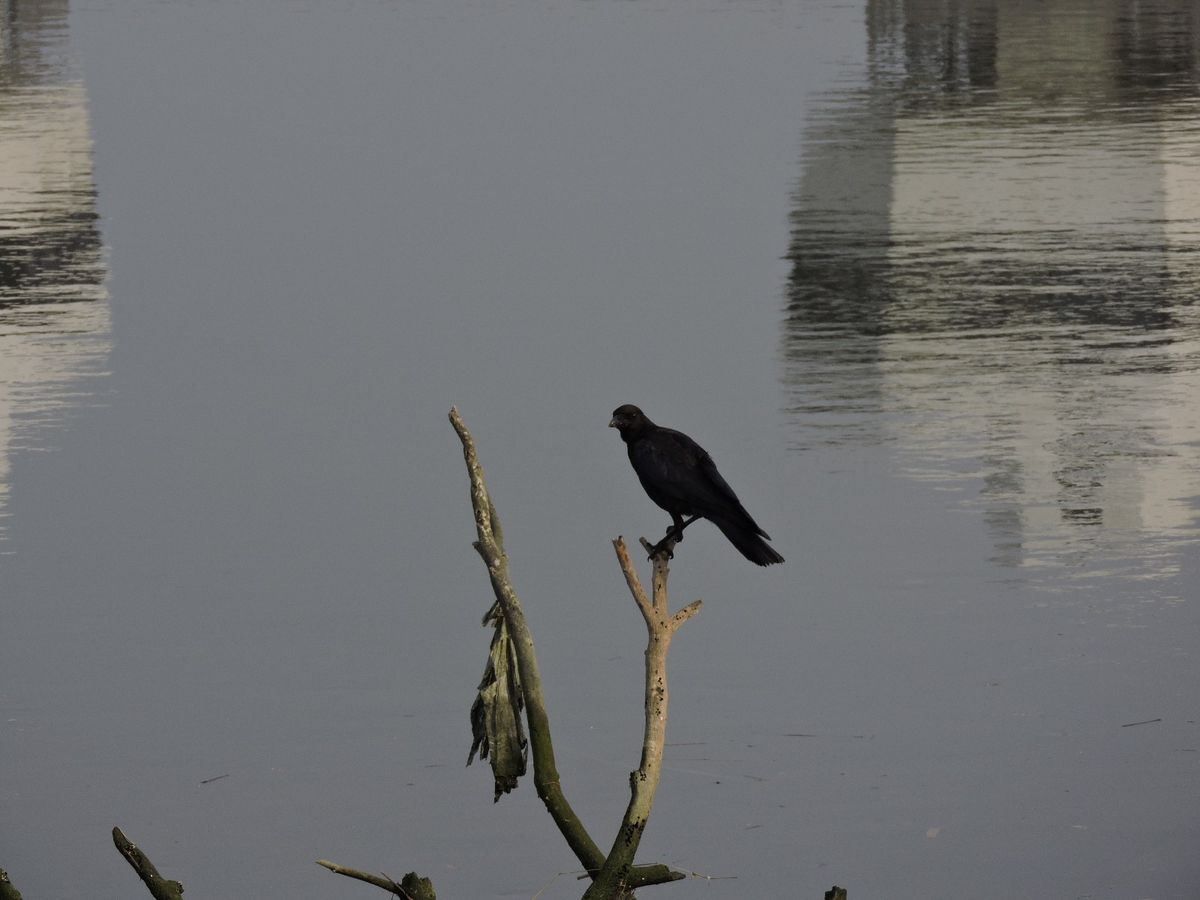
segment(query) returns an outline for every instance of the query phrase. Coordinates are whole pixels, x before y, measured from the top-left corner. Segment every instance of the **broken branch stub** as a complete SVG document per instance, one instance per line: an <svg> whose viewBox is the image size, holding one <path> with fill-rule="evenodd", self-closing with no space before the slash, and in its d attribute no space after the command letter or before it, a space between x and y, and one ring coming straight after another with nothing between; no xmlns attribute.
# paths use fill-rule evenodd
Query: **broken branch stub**
<svg viewBox="0 0 1200 900"><path fill-rule="evenodd" d="M112 833L114 845L135 871L156 900L181 900L184 889L182 884L175 880L163 878L145 853L128 839L118 827L114 826Z"/></svg>

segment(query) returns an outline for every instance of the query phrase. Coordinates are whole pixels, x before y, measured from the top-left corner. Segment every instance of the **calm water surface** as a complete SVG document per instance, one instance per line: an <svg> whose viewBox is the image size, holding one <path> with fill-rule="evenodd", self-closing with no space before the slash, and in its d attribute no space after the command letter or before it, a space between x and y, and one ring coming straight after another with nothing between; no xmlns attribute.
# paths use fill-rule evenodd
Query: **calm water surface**
<svg viewBox="0 0 1200 900"><path fill-rule="evenodd" d="M95 390L86 377L102 374L107 364L109 313L104 284L106 273L97 218L86 88L65 47L68 4L64 3L2 4L3 42L0 48L0 383L0 526L3 530L11 479L9 456L23 448L42 448L52 439L46 436L71 408Z"/></svg>
<svg viewBox="0 0 1200 900"><path fill-rule="evenodd" d="M794 217L785 347L789 406L803 445L890 444L905 473L958 494L986 520L997 565L1052 593L1087 588L1132 599L1185 600L1180 556L1197 538L1200 426L1200 114L1195 4L870 4L866 18L867 60L859 81L827 90L810 122Z"/></svg>
<svg viewBox="0 0 1200 900"><path fill-rule="evenodd" d="M711 898L816 897L836 881L855 898L1193 898L1200 889L1197 572L1200 498L1200 17L1193 2L711 2L211 2L0 2L0 863L27 897L126 896L141 889L108 840L117 823L195 897L361 896L367 888L316 868L318 857L397 875L417 868L447 897L579 897L576 865L527 784L495 806L486 769L466 768L467 714L488 645L478 622L491 600L476 554L460 454L444 414L457 403L478 437L544 670L564 787L600 844L609 843L639 751L642 634L607 542L667 526L636 484L607 415L627 401L702 441L789 563L758 572L698 524L676 554L675 600L706 600L673 646L671 747L642 855L698 874L654 894Z"/></svg>

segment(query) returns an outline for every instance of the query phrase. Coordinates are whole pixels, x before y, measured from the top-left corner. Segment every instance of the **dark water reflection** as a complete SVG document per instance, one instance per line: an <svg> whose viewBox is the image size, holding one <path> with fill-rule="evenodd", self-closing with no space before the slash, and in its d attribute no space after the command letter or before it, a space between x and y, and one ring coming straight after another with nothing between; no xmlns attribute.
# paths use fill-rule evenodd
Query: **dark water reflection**
<svg viewBox="0 0 1200 900"><path fill-rule="evenodd" d="M107 361L109 320L103 251L97 220L86 97L83 82L64 65L68 5L66 0L28 4L0 1L0 518L4 515L10 484L10 454L14 449L43 446L45 425L56 421L86 393L86 376L100 374Z"/></svg>
<svg viewBox="0 0 1200 900"><path fill-rule="evenodd" d="M1148 596L1176 598L1179 547L1196 540L1200 417L1200 7L1188 0L1065 2L874 2L867 4L868 59L849 87L827 95L812 127L796 196L785 346L790 403L802 445L892 444L909 475L960 491L986 516L999 565L1028 569L1031 578L1054 590L1090 585L1095 574L1143 579Z"/></svg>

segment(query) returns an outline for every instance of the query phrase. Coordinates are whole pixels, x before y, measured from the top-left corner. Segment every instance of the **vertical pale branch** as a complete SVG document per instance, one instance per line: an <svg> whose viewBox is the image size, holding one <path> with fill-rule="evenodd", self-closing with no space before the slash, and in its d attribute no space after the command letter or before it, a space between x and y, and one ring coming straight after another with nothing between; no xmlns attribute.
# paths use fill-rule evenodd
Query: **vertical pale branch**
<svg viewBox="0 0 1200 900"><path fill-rule="evenodd" d="M603 866L584 896L584 900L600 900L620 895L627 888L635 885L631 878L634 859L649 816L661 775L669 697L666 664L671 641L676 631L698 611L702 601L697 600L671 615L667 588L671 543L661 552L653 554L652 595L648 598L631 560L623 538L619 537L613 544L628 586L647 626L648 640L645 656L645 721L643 747L639 768L630 775L631 798L613 846ZM641 544L649 550L649 544L643 539Z"/></svg>

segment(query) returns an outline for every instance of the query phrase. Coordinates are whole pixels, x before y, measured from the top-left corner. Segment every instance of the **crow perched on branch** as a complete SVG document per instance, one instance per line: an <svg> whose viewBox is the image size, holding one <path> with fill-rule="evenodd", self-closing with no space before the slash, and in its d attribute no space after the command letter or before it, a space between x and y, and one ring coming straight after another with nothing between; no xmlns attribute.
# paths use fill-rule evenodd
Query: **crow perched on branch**
<svg viewBox="0 0 1200 900"><path fill-rule="evenodd" d="M645 491L653 501L671 515L673 523L664 539L655 545L652 554L660 552L670 539L682 542L683 530L699 517L712 521L747 559L761 566L784 562L784 558L762 539L769 537L750 516L719 472L709 454L686 434L654 424L638 407L626 404L615 409L609 425L617 429L626 445L630 461Z"/></svg>

